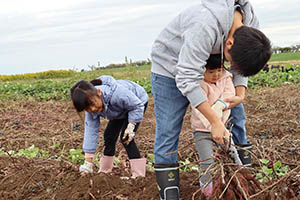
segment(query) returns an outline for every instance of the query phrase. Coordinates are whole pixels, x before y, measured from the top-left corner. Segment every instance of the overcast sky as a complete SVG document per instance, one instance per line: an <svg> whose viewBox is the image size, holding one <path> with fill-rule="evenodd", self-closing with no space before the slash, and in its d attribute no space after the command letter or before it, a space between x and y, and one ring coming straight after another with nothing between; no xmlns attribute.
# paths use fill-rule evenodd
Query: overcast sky
<svg viewBox="0 0 300 200"><path fill-rule="evenodd" d="M113 63L119 63L124 62L125 55L135 61L150 58L150 51L153 41L165 25L182 10L201 1L198 0L74 0L0 0L0 74L14 74L38 72L54 69L89 69L88 65L97 65L100 60L101 67ZM261 29L271 40L274 46L288 46L300 43L300 25L299 0L250 0L259 18Z"/></svg>

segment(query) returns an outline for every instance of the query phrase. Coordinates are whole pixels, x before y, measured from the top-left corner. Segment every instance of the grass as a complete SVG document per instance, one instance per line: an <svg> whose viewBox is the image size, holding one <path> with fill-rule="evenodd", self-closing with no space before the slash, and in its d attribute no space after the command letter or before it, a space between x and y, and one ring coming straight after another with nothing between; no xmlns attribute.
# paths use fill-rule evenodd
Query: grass
<svg viewBox="0 0 300 200"><path fill-rule="evenodd" d="M102 75L111 75L116 79L131 80L135 82L144 87L147 92L151 95L150 70L151 65L145 65L140 67L132 66L128 66L120 68L105 68L97 70L92 71L80 72L74 72L71 76L64 78L38 79L34 79L30 80L26 79L5 81L0 81L0 101L9 98L17 99L20 98L33 98L39 100L50 100L69 99L69 91L71 87L76 81L83 80L91 80L96 78Z"/></svg>
<svg viewBox="0 0 300 200"><path fill-rule="evenodd" d="M296 60L300 60L300 52L295 52L297 53L287 53L273 54L270 60L270 62L277 61L287 61Z"/></svg>
<svg viewBox="0 0 300 200"><path fill-rule="evenodd" d="M102 68L98 70L94 71L77 72L73 73L67 70L65 74L60 70L36 73L32 73L12 75L0 75L0 81L26 80L35 79L35 80L48 78L49 79L57 79L59 78L67 80L80 80L82 79L87 80L91 80L99 76L104 74L113 76L117 79L136 79L134 80L141 79L150 78L150 73L151 65L144 65L138 67L132 66L128 66L120 68ZM300 51L295 53L289 53L273 54L269 62L292 61L300 61ZM48 76L44 75L47 74Z"/></svg>
<svg viewBox="0 0 300 200"><path fill-rule="evenodd" d="M103 75L112 75L115 79L132 80L145 88L149 95L151 95L151 90L150 73L151 65L146 65L142 66L129 66L118 68L103 68L93 71L75 72L73 71L69 76L65 77L60 76L43 79L39 77L29 80L25 73L16 80L14 75L11 80L8 76L9 81L0 79L0 101L9 98L17 99L20 98L32 98L40 100L52 100L69 99L69 91L71 87L76 81L83 80L91 80ZM258 86L271 87L278 87L285 83L298 84L300 83L299 74L300 76L300 67L298 63L295 70L288 73L284 72L276 72L276 71L267 73L262 71L255 76L251 77L248 84L249 88ZM300 59L300 52L296 53L285 53L273 55L271 60L280 60L280 62L287 60L288 65L298 60L290 60L293 59Z"/></svg>
<svg viewBox="0 0 300 200"><path fill-rule="evenodd" d="M69 78L68 81L73 82L80 80L91 80L96 78L102 75L110 75L114 77L115 79L130 80L134 81L138 83L143 82L143 84L146 79L149 83L145 83L146 84L148 85L150 83L150 73L151 65L145 65L143 66L138 66L140 67L133 66L129 66L118 68L104 68L97 70L93 71L79 72L74 75L74 76ZM148 91L150 90L149 86L146 87L149 89L144 88Z"/></svg>

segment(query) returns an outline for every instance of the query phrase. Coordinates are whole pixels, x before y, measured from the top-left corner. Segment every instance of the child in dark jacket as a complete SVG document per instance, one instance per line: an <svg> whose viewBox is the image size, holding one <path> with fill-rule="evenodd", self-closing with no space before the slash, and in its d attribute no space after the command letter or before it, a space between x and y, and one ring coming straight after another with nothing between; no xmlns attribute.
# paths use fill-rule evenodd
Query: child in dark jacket
<svg viewBox="0 0 300 200"><path fill-rule="evenodd" d="M99 172L108 173L112 171L116 145L119 136L120 134L120 139L128 155L131 168L132 177L145 176L146 170L146 159L141 157L139 150L134 140L134 137L137 130L142 119L148 103L148 96L146 91L140 85L128 80L116 80L110 76L100 76L100 77L90 82L82 80L74 84L71 90L71 98L77 112L85 111L85 120L84 133L83 150L85 154L85 160L84 164L80 166L80 172L87 173L93 173L93 163L92 163L97 148L100 125L100 116L109 120L108 124L104 132L104 148L103 153L100 159L100 167Z"/></svg>

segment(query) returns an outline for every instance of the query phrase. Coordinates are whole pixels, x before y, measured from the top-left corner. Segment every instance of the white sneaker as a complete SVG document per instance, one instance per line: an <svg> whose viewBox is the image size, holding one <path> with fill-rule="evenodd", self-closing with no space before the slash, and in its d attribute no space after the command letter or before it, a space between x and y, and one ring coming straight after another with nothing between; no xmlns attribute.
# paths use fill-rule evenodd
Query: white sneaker
<svg viewBox="0 0 300 200"><path fill-rule="evenodd" d="M93 163L86 161L85 161L83 165L79 166L81 167L79 168L80 172L89 173L93 173Z"/></svg>

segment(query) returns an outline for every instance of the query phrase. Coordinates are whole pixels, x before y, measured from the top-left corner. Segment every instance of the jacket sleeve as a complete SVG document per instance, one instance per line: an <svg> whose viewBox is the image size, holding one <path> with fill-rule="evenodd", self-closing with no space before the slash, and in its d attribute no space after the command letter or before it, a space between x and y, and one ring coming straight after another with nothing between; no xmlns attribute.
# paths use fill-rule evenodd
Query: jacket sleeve
<svg viewBox="0 0 300 200"><path fill-rule="evenodd" d="M95 153L97 148L98 143L98 139L100 127L100 121L99 116L95 117L91 113L85 112L85 123L84 132L83 151L86 153Z"/></svg>
<svg viewBox="0 0 300 200"><path fill-rule="evenodd" d="M128 111L128 121L138 123L142 121L144 113L144 105L143 103L134 93L127 89L123 87L119 87L118 89L118 93L116 94L114 98L117 102L117 104L123 108L123 109Z"/></svg>
<svg viewBox="0 0 300 200"><path fill-rule="evenodd" d="M232 73L233 77L233 81L234 87L239 86L243 86L247 88L248 81L248 77L246 77L240 74L236 71L231 69L230 72Z"/></svg>
<svg viewBox="0 0 300 200"><path fill-rule="evenodd" d="M243 23L247 26L259 29L259 22L258 18L255 14L254 9L249 0L237 0L237 5L238 3L241 7L243 16Z"/></svg>
<svg viewBox="0 0 300 200"><path fill-rule="evenodd" d="M216 32L213 28L208 25L201 24L197 24L183 33L183 44L179 54L178 62L176 66L175 78L176 82L178 88L184 96L186 96L193 106L196 107L203 102L207 100L200 86L197 81L199 80L203 80L203 76L205 71L205 67L206 61L209 57L211 51L217 36L216 37Z"/></svg>

